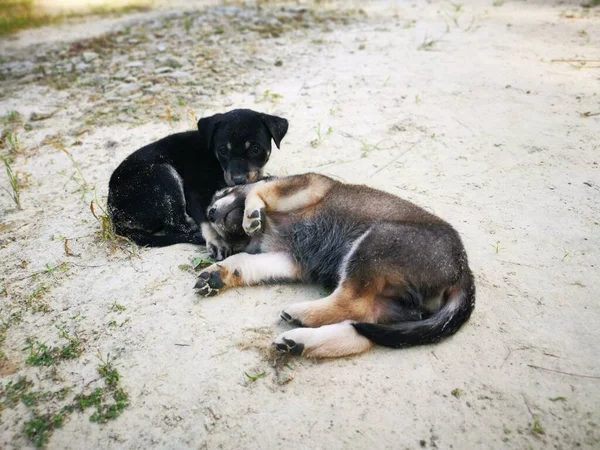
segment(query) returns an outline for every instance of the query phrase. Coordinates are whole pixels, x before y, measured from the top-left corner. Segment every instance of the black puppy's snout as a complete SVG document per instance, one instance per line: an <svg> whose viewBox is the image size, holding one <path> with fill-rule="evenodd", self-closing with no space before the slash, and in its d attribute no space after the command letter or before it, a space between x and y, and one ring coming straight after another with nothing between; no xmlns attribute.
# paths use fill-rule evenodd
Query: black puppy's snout
<svg viewBox="0 0 600 450"><path fill-rule="evenodd" d="M247 180L247 179L246 175L234 175L232 178L233 183L236 185L245 184Z"/></svg>
<svg viewBox="0 0 600 450"><path fill-rule="evenodd" d="M216 209L215 207L211 207L208 212L208 220L213 223L215 222L216 218Z"/></svg>

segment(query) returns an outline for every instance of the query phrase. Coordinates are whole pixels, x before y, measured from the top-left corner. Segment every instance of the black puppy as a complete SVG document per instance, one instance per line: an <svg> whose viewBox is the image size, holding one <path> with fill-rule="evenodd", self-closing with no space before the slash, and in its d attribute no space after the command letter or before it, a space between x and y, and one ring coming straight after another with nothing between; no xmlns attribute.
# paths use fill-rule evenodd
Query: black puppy
<svg viewBox="0 0 600 450"><path fill-rule="evenodd" d="M206 244L212 256L222 260L230 251L227 243L220 238L207 223L205 212L215 191L227 186L254 182L262 178L262 170L271 155L271 138L278 148L288 129L288 123L286 119L245 109L239 109L198 120L198 130L174 134L141 148L126 158L113 173L109 183L108 210L117 234L127 237L139 245L156 246L165 246L177 243Z"/></svg>

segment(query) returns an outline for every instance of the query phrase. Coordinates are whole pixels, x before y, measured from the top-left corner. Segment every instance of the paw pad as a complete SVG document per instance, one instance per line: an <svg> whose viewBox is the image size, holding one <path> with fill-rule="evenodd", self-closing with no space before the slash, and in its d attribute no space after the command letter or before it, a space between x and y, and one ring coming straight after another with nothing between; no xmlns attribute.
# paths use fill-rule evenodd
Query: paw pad
<svg viewBox="0 0 600 450"><path fill-rule="evenodd" d="M247 214L244 220L243 226L246 233L251 236L255 234L261 230L263 226L265 219L265 213L264 208L259 208L254 210Z"/></svg>
<svg viewBox="0 0 600 450"><path fill-rule="evenodd" d="M204 297L210 297L218 294L220 290L225 286L224 282L222 281L220 273L218 271L212 272L206 272L201 273L197 282L194 288L198 289L198 294Z"/></svg>

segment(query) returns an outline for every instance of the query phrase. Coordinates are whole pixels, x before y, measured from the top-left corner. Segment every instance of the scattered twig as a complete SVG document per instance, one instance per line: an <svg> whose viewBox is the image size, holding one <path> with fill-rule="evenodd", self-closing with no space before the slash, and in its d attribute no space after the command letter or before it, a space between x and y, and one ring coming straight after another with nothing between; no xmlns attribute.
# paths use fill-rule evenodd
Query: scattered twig
<svg viewBox="0 0 600 450"><path fill-rule="evenodd" d="M600 112L592 113L590 111L586 111L588 112L579 113L581 117L591 117L600 115Z"/></svg>
<svg viewBox="0 0 600 450"><path fill-rule="evenodd" d="M100 380L100 378L95 378L97 379L94 379L89 382L85 385L85 389L86 388L91 384L95 382Z"/></svg>
<svg viewBox="0 0 600 450"><path fill-rule="evenodd" d="M532 417L535 417L526 398L524 393L521 393L522 396L526 407L529 413Z"/></svg>
<svg viewBox="0 0 600 450"><path fill-rule="evenodd" d="M69 238L64 238L64 249L66 256L78 257L82 256L80 254L76 254L72 252L68 245Z"/></svg>
<svg viewBox="0 0 600 450"><path fill-rule="evenodd" d="M524 346L519 348L511 349L509 348L508 354L507 354L502 363L500 367L500 369L504 365L511 355L513 351L517 351L528 350L534 347L532 346Z"/></svg>
<svg viewBox="0 0 600 450"><path fill-rule="evenodd" d="M561 374L571 376L594 379L600 379L600 376L586 375L567 372L562 371L548 368L546 368L534 365L529 364L526 366L536 369L543 370L547 371Z"/></svg>
<svg viewBox="0 0 600 450"><path fill-rule="evenodd" d="M394 157L394 158L384 165L372 173L370 176L371 177L375 175L383 170L392 164L396 161L401 157L405 155L412 150L425 139L423 138L416 142L411 145L408 149Z"/></svg>
<svg viewBox="0 0 600 450"><path fill-rule="evenodd" d="M175 343L174 345L178 346L185 347L191 346L191 344Z"/></svg>
<svg viewBox="0 0 600 450"><path fill-rule="evenodd" d="M590 62L600 62L600 59L555 59L551 60L552 63L557 62L581 62L585 63Z"/></svg>

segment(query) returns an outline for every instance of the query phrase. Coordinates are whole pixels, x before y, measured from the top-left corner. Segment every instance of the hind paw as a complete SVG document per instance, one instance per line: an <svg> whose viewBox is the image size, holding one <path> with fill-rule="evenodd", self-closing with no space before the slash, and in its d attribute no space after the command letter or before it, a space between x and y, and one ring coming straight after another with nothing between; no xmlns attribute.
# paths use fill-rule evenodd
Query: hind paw
<svg viewBox="0 0 600 450"><path fill-rule="evenodd" d="M265 204L257 197L247 197L244 213L243 223L242 225L245 232L250 236L252 236L258 233L263 229L266 217L265 212Z"/></svg>
<svg viewBox="0 0 600 450"><path fill-rule="evenodd" d="M283 335L274 340L273 344L276 350L283 353L287 353L300 356L304 350L304 344L295 342L294 340L283 337Z"/></svg>

